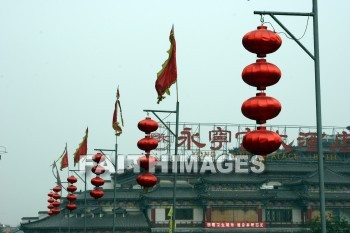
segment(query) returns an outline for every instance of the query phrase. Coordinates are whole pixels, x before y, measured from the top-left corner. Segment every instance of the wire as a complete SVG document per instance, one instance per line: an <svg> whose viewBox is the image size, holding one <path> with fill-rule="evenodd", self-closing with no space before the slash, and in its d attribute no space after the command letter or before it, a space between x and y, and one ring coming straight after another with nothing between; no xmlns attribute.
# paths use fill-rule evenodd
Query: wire
<svg viewBox="0 0 350 233"><path fill-rule="evenodd" d="M166 117L161 120L163 121L169 117L172 113L169 113Z"/></svg>
<svg viewBox="0 0 350 233"><path fill-rule="evenodd" d="M287 37L286 38L294 40L294 39L290 37L287 33L283 32L276 32L274 27L273 26L270 22L264 22L263 17L259 20L263 23L261 24L270 24L273 29L274 32L278 34L283 34ZM308 27L310 16L308 16L306 26L302 36L300 38L296 38L296 40L301 40L305 35Z"/></svg>

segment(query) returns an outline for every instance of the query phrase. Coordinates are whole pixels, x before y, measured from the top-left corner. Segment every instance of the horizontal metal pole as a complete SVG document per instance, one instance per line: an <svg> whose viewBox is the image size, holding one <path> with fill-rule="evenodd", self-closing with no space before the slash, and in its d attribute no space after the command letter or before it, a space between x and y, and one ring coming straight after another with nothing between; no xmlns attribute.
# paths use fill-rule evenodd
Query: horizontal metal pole
<svg viewBox="0 0 350 233"><path fill-rule="evenodd" d="M102 151L100 152L105 151L113 151L113 152L116 150L112 149L93 149L96 151Z"/></svg>
<svg viewBox="0 0 350 233"><path fill-rule="evenodd" d="M283 12L267 11L254 11L254 14L264 15L271 14L276 15L297 16L314 16L314 15L311 11L311 13L293 12Z"/></svg>
<svg viewBox="0 0 350 233"><path fill-rule="evenodd" d="M162 113L160 112L167 113L176 113L176 111L172 111L162 110L142 110L145 112L158 112Z"/></svg>

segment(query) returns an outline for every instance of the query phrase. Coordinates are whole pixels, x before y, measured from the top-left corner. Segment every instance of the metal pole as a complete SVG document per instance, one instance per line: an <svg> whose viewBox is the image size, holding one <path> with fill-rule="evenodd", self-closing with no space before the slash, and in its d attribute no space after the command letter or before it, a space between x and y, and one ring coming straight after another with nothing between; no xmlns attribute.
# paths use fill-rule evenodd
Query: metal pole
<svg viewBox="0 0 350 233"><path fill-rule="evenodd" d="M71 232L70 229L70 210L68 210L68 232L70 233Z"/></svg>
<svg viewBox="0 0 350 233"><path fill-rule="evenodd" d="M324 178L324 160L322 140L322 127L321 108L320 73L319 45L318 24L318 13L317 0L313 0L313 16L314 48L314 53L315 61L314 59L315 71L315 83L316 105L316 109L317 131L317 137L318 155L319 177L319 182L320 190L319 188L320 202L320 210L322 233L326 233L326 226L325 205L325 201Z"/></svg>
<svg viewBox="0 0 350 233"><path fill-rule="evenodd" d="M177 171L177 166L178 148L178 136L179 118L179 103L177 100L176 107L176 123L175 142L175 154L173 163L173 176L174 180L173 187L173 206L172 225L172 233L176 232L175 231L176 219L176 189Z"/></svg>
<svg viewBox="0 0 350 233"><path fill-rule="evenodd" d="M115 227L116 209L116 195L117 175L118 165L117 167L118 158L117 154L118 146L117 139L118 137L116 133L115 153L115 160L114 164L115 168L114 181L114 189L113 206L113 228L112 233L116 232L115 231Z"/></svg>
<svg viewBox="0 0 350 233"><path fill-rule="evenodd" d="M87 231L87 217L86 219L87 211L87 200L86 195L87 189L87 185L86 181L87 177L86 164L85 166L85 174L84 179L85 183L84 190L85 188L84 195L84 233L88 232Z"/></svg>

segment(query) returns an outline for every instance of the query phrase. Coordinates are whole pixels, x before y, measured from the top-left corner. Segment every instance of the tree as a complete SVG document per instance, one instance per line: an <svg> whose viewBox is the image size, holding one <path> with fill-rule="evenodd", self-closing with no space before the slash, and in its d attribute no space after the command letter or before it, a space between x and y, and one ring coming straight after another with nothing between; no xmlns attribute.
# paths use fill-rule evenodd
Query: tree
<svg viewBox="0 0 350 233"><path fill-rule="evenodd" d="M327 233L345 233L350 232L350 224L345 218L341 217L342 218L337 218L332 215L328 215L326 219L326 228ZM320 218L318 217L310 221L309 225L311 233L321 233L321 225Z"/></svg>

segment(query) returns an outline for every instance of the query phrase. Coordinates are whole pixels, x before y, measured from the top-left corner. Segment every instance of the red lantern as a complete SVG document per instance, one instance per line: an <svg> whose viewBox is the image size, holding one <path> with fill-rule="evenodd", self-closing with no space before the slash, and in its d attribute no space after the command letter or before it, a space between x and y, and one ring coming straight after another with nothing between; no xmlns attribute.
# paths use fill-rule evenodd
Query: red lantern
<svg viewBox="0 0 350 233"><path fill-rule="evenodd" d="M156 157L150 156L148 153L148 155L140 157L138 160L138 162L139 166L147 171L150 170L148 169L154 167L157 163L158 159Z"/></svg>
<svg viewBox="0 0 350 233"><path fill-rule="evenodd" d="M47 209L53 209L54 207L54 205L53 204L49 204L47 207L49 208Z"/></svg>
<svg viewBox="0 0 350 233"><path fill-rule="evenodd" d="M98 175L100 175L104 173L105 172L105 168L99 165L95 165L97 166L92 167L91 171L95 174Z"/></svg>
<svg viewBox="0 0 350 233"><path fill-rule="evenodd" d="M51 204L55 207L59 207L60 206L60 202L56 201L55 201Z"/></svg>
<svg viewBox="0 0 350 233"><path fill-rule="evenodd" d="M68 182L72 184L77 182L77 178L73 176L69 176L67 179Z"/></svg>
<svg viewBox="0 0 350 233"><path fill-rule="evenodd" d="M92 160L97 163L99 163L105 161L105 156L100 153L96 153L98 154L93 155Z"/></svg>
<svg viewBox="0 0 350 233"><path fill-rule="evenodd" d="M48 193L48 196L51 197L53 197L51 196L55 193L53 192Z"/></svg>
<svg viewBox="0 0 350 233"><path fill-rule="evenodd" d="M55 199L51 197L51 198L48 199L49 204L50 203L52 203L56 200Z"/></svg>
<svg viewBox="0 0 350 233"><path fill-rule="evenodd" d="M55 208L51 210L53 214L59 214L60 213L60 209L59 208Z"/></svg>
<svg viewBox="0 0 350 233"><path fill-rule="evenodd" d="M104 179L103 179L99 177L93 177L95 178L91 179L91 184L93 184L93 185L98 187L103 185L104 183Z"/></svg>
<svg viewBox="0 0 350 233"><path fill-rule="evenodd" d="M54 193L55 191L56 193L61 191L61 186L55 186L53 189Z"/></svg>
<svg viewBox="0 0 350 233"><path fill-rule="evenodd" d="M137 178L137 183L141 186L146 188L153 187L157 182L157 177L152 174L148 172L147 172L143 174L140 174Z"/></svg>
<svg viewBox="0 0 350 233"><path fill-rule="evenodd" d="M93 190L91 190L90 194L93 198L97 199L103 197L104 193L103 191L97 188Z"/></svg>
<svg viewBox="0 0 350 233"><path fill-rule="evenodd" d="M50 216L54 214L51 209L50 211L49 209L48 214L49 216L50 214Z"/></svg>
<svg viewBox="0 0 350 233"><path fill-rule="evenodd" d="M147 152L152 151L150 150L156 149L158 145L158 141L156 139L152 138L148 135L146 135L145 138L142 139L138 141L137 145L139 149L143 150Z"/></svg>
<svg viewBox="0 0 350 233"><path fill-rule="evenodd" d="M247 133L243 138L242 144L245 149L249 152L256 155L265 155L269 154L273 152L279 148L282 142L281 138L277 133L270 131L266 130L266 127L261 126L257 128L259 129Z"/></svg>
<svg viewBox="0 0 350 233"><path fill-rule="evenodd" d="M67 187L67 191L72 193L76 191L77 189L78 188L74 185L70 185Z"/></svg>
<svg viewBox="0 0 350 233"><path fill-rule="evenodd" d="M249 52L256 53L258 57L265 57L266 55L267 54L272 53L279 49L282 43L282 39L279 35L272 31L268 30L266 26L258 26L257 29L246 34L244 36L242 40L243 45Z"/></svg>
<svg viewBox="0 0 350 233"><path fill-rule="evenodd" d="M272 97L266 96L266 93L257 93L256 96L249 99L245 101L242 105L241 110L244 116L250 119L255 120L256 120L257 124L263 124L267 122L265 121L275 117L279 114L281 110L281 103Z"/></svg>
<svg viewBox="0 0 350 233"><path fill-rule="evenodd" d="M277 83L279 80L281 76L281 71L276 65L266 62L266 59L257 59L256 63L251 64L245 67L242 73L242 77L245 83L249 85L257 87L258 90L266 90L266 86L271 86Z"/></svg>
<svg viewBox="0 0 350 233"><path fill-rule="evenodd" d="M55 199L56 199L56 200L61 198L61 195L59 193L55 193L51 196Z"/></svg>
<svg viewBox="0 0 350 233"><path fill-rule="evenodd" d="M78 197L74 194L68 194L66 198L68 199L66 200L69 200L71 202L76 200L77 198Z"/></svg>
<svg viewBox="0 0 350 233"><path fill-rule="evenodd" d="M158 128L158 123L150 118L151 117L146 117L146 118L138 123L138 127L139 129L147 134L151 134L150 133L157 130Z"/></svg>
<svg viewBox="0 0 350 233"><path fill-rule="evenodd" d="M77 207L75 203L70 203L68 204L67 204L66 208L69 210L75 210Z"/></svg>

